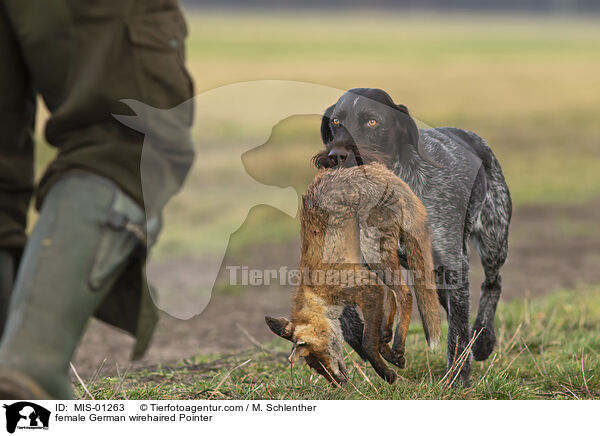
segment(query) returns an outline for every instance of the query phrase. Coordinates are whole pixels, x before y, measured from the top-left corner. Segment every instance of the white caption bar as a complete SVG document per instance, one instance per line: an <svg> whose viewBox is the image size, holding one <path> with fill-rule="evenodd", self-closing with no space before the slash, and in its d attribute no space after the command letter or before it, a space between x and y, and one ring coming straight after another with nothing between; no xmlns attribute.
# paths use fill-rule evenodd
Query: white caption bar
<svg viewBox="0 0 600 436"><path fill-rule="evenodd" d="M18 435L38 434L29 430L45 430L42 435L117 435L139 432L146 434L183 434L191 431L195 434L233 434L248 435L283 434L287 436L313 434L368 435L377 433L407 435L460 435L480 433L485 435L528 434L584 434L598 425L594 422L600 403L593 401L571 402L561 401L306 401L68 401L0 402L5 406L0 418L2 429Z"/></svg>

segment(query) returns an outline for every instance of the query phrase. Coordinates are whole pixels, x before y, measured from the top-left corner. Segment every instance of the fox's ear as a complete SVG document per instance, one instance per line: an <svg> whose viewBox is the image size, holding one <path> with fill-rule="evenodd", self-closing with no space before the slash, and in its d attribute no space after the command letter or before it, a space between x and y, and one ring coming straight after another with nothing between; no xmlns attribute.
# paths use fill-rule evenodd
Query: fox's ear
<svg viewBox="0 0 600 436"><path fill-rule="evenodd" d="M294 330L294 326L288 319L284 318L276 318L265 316L265 321L268 326L272 332L281 337L288 340L292 341Z"/></svg>

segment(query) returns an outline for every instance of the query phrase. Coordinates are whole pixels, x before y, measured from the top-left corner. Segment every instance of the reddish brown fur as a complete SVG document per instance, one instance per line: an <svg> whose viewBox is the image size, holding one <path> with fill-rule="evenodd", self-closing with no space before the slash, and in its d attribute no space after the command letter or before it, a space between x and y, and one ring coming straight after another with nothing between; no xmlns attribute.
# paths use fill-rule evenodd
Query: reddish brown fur
<svg viewBox="0 0 600 436"><path fill-rule="evenodd" d="M385 278L385 270L400 272L397 245L400 238L406 243L409 266L425 280L415 281L415 293L429 343L434 346L439 340L441 333L436 289L432 278L433 266L427 216L424 206L406 184L381 164L375 163L357 167L323 170L316 176L303 199L301 218L301 236L302 240L301 269L309 273L324 272L341 277L345 273L363 277L367 280L349 284L347 280L315 283L304 279L293 295L292 320L267 318L267 324L277 334L295 343L290 358L305 357L308 364L334 383L343 383L348 376L343 362L341 329L338 318L344 306L355 303L360 309L364 320L363 349L366 356L380 376L390 382L396 380L396 374L384 364L382 357L400 367L404 366L404 345L412 307L410 291L404 282L395 282ZM389 348L396 311L400 313L393 350ZM363 266L363 258L369 267Z"/></svg>

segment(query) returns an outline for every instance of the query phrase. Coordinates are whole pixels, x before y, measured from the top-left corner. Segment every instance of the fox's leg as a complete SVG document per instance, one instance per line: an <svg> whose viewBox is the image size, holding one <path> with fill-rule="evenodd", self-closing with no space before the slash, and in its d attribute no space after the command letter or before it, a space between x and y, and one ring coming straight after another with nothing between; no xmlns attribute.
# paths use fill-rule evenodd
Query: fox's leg
<svg viewBox="0 0 600 436"><path fill-rule="evenodd" d="M361 219L361 250L363 258L369 269L378 281L377 283L384 284L384 318L381 328L381 344L386 344L391 341L393 334L393 327L398 300L401 290L401 282L399 258L397 247L399 237L398 218L394 212L384 205L378 205L369 211L368 217Z"/></svg>
<svg viewBox="0 0 600 436"><path fill-rule="evenodd" d="M402 352L398 354L393 353L389 343L392 337L392 332L397 311L400 319L406 319L406 313L401 313L397 304L397 298L396 293L388 289L383 323L382 328L382 332L380 340L379 351L383 358L394 365L404 369L405 364L404 349L402 346ZM402 301L403 296L399 296L403 312L406 310L405 305ZM408 323L410 320L410 315L411 309L408 307L408 319L405 331L408 329ZM407 334L405 332L403 338L403 340Z"/></svg>
<svg viewBox="0 0 600 436"><path fill-rule="evenodd" d="M388 361L388 362L401 367L400 363L394 359L391 348L389 344L392 338L393 330L393 326L395 319L397 310L396 297L395 293L388 288L386 294L384 312L384 316L382 322L379 351L383 358Z"/></svg>
<svg viewBox="0 0 600 436"><path fill-rule="evenodd" d="M384 359L390 363L402 368L395 360L394 362L394 358L392 355L392 350L389 344L381 342L379 346L379 352Z"/></svg>
<svg viewBox="0 0 600 436"><path fill-rule="evenodd" d="M386 308L387 322L382 326L381 333L382 340L380 349L382 355L389 362L401 368L405 368L405 359L404 355L405 347L405 341L411 319L412 309L412 296L409 288L404 282L401 273L400 259L395 245L398 238L392 232L388 232L381 239L385 255L382 260L382 264L377 265L378 276L383 279L387 287L387 292L394 301L394 313L388 311L388 307L392 304L386 304ZM389 336L392 332L394 320L393 318L396 311L398 312L398 323L396 327L392 349L387 346Z"/></svg>
<svg viewBox="0 0 600 436"><path fill-rule="evenodd" d="M361 293L359 301L356 302L361 309L364 320L364 328L362 344L362 349L365 356L380 377L381 377L389 383L393 383L397 377L396 373L386 365L380 353L380 348L381 340L380 331L384 315L383 311L384 307L384 289L380 286L371 286Z"/></svg>
<svg viewBox="0 0 600 436"><path fill-rule="evenodd" d="M397 310L396 297L395 292L388 288L385 290L384 305L384 315L382 321L380 336L380 343L385 344L389 343L393 337L393 327L396 315Z"/></svg>
<svg viewBox="0 0 600 436"><path fill-rule="evenodd" d="M394 340L392 348L393 363L401 368L405 368L405 344L412 313L412 296L410 290L405 284L400 287L401 292L399 296L400 304L400 308L398 311L398 323L396 328Z"/></svg>

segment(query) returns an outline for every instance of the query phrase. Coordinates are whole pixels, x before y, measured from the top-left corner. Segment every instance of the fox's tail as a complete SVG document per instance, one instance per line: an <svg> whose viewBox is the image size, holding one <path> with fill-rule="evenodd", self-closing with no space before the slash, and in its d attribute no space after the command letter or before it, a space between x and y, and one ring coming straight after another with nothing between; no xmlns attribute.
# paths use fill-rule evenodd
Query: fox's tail
<svg viewBox="0 0 600 436"><path fill-rule="evenodd" d="M441 339L441 323L437 290L433 274L434 270L429 226L424 207L408 220L405 219L403 236L408 266L414 277L414 291L418 308L422 321L427 342L431 348L437 347Z"/></svg>

